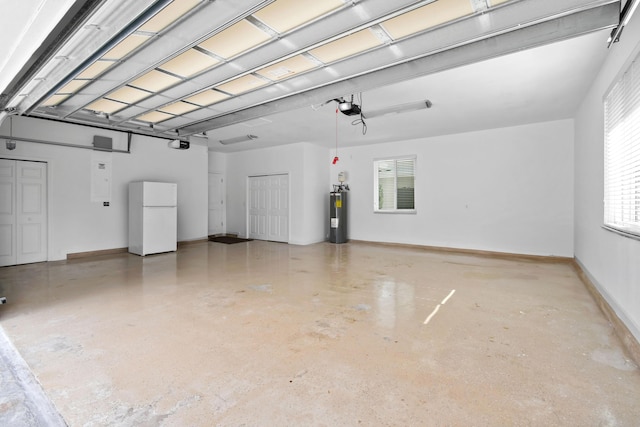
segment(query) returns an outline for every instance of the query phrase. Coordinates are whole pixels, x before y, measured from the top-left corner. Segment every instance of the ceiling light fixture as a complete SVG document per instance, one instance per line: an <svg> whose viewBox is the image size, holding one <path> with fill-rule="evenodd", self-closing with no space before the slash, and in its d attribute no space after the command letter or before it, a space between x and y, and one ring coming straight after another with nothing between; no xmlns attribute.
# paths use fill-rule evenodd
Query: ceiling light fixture
<svg viewBox="0 0 640 427"><path fill-rule="evenodd" d="M378 117L386 115L402 113L419 110L431 108L433 104L428 99L423 101L413 102L392 106L385 108L369 112L365 112L364 115L367 119Z"/></svg>
<svg viewBox="0 0 640 427"><path fill-rule="evenodd" d="M232 138L221 140L219 140L220 143L224 145L232 144L242 142L253 140L257 139L259 137L251 134L247 134L249 135L244 135Z"/></svg>

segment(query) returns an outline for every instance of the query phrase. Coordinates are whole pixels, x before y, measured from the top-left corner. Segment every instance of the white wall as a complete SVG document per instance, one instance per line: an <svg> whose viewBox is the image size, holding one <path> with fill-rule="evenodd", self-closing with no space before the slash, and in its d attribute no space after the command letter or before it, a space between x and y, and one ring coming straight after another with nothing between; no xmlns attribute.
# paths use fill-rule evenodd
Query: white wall
<svg viewBox="0 0 640 427"><path fill-rule="evenodd" d="M207 238L207 147L192 145L189 150L175 150L167 147L167 140L134 135L130 154L111 153L113 169L112 178L112 194L110 206L105 208L100 202L91 202L91 161L94 156L103 154L91 150L17 141L16 150L7 151L3 140L0 149L0 156L5 158L39 160L48 162L49 229L48 250L48 260L66 259L66 254L127 247L128 243L128 182L139 180L178 182L178 240L183 241ZM35 139L91 146L94 135L113 137L114 148L126 149L127 134L123 133L24 117L14 117L13 135ZM9 120L4 121L0 134L9 135Z"/></svg>
<svg viewBox="0 0 640 427"><path fill-rule="evenodd" d="M208 154L208 172L215 173L226 173L226 153L221 153L209 151Z"/></svg>
<svg viewBox="0 0 640 427"><path fill-rule="evenodd" d="M227 198L227 232L247 236L247 182L249 176L289 173L290 190L289 231L289 244L309 244L325 240L325 216L323 212L328 212L328 208L323 209L325 199L329 191L328 185L327 166L328 150L308 143L298 143L284 146L226 154L227 182L226 190Z"/></svg>
<svg viewBox="0 0 640 427"><path fill-rule="evenodd" d="M636 13L622 35L621 41L613 45L602 69L585 98L576 115L575 126L576 141L575 146L575 257L604 297L635 336L640 341L640 241L620 236L602 228L603 221L604 149L603 98L607 90L619 74L637 54L640 49L640 13Z"/></svg>
<svg viewBox="0 0 640 427"><path fill-rule="evenodd" d="M346 171L351 190L349 197L349 239L471 249L537 255L573 256L573 120L557 121L423 139L340 149L340 161L331 167L330 182L336 183L338 171ZM416 214L391 214L373 213L373 160L401 155L416 155Z"/></svg>

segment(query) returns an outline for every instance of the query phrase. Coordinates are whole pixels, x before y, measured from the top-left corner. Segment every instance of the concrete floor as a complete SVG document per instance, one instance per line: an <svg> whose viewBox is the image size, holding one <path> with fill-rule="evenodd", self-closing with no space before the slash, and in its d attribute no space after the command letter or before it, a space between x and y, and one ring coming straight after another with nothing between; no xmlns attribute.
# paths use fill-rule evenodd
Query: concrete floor
<svg viewBox="0 0 640 427"><path fill-rule="evenodd" d="M570 264L501 259L359 243L300 246L255 241L238 244L202 243L182 247L179 252L145 257L124 254L58 263L44 263L0 269L0 295L6 295L9 303L0 307L0 324L67 423L72 426L302 425L323 426L363 425L504 426L638 426L640 422L640 372L630 359ZM0 413L12 410L0 405Z"/></svg>

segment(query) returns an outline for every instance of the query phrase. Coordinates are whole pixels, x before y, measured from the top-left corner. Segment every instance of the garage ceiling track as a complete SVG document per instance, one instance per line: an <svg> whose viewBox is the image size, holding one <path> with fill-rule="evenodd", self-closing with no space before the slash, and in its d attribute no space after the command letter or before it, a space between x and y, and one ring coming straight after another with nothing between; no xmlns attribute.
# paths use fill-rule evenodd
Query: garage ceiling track
<svg viewBox="0 0 640 427"><path fill-rule="evenodd" d="M16 113L166 137L186 137L271 114L285 111L479 61L617 26L620 18L620 1L607 0L439 0L413 1L363 0L359 1L331 0L320 2L297 0L246 1L216 0L145 1L105 0L89 15L75 21L74 33L34 68L21 70L29 79L15 79L7 89L4 109L15 109Z"/></svg>

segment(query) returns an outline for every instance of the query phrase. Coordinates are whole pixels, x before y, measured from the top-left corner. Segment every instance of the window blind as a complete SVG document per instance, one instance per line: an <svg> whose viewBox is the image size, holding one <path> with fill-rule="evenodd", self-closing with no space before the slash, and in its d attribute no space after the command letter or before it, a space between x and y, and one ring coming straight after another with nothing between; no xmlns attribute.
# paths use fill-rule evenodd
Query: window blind
<svg viewBox="0 0 640 427"><path fill-rule="evenodd" d="M604 173L604 222L606 226L625 232L640 236L640 66L639 55L605 96L604 104L605 122Z"/></svg>
<svg viewBox="0 0 640 427"><path fill-rule="evenodd" d="M405 160L396 160L397 176L396 187L397 209L415 209L414 198L414 159L407 159Z"/></svg>
<svg viewBox="0 0 640 427"><path fill-rule="evenodd" d="M415 184L415 158L380 160L374 162L375 184L375 193L376 201L374 209L377 211L406 211L415 209Z"/></svg>

